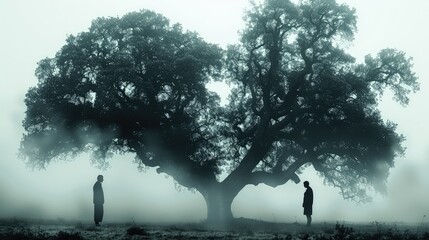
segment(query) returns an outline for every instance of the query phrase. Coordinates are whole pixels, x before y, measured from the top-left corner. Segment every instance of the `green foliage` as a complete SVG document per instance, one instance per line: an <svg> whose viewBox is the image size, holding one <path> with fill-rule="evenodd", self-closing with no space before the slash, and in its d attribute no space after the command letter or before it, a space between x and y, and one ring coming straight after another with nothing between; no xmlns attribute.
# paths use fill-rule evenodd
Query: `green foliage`
<svg viewBox="0 0 429 240"><path fill-rule="evenodd" d="M149 236L149 233L144 229L140 227L136 226L133 226L127 229L127 235L134 236L134 235L143 236Z"/></svg>
<svg viewBox="0 0 429 240"><path fill-rule="evenodd" d="M358 66L358 71L363 71L361 74L365 77L367 82L371 82L371 87L381 95L386 87L388 87L394 92L395 100L406 106L409 102L408 93L419 91L419 86L415 73L412 72L412 58L407 58L404 52L398 51L394 49L382 49L375 58L368 55L365 58L365 65Z"/></svg>
<svg viewBox="0 0 429 240"><path fill-rule="evenodd" d="M36 231L32 231L28 228L20 227L18 228L9 228L7 231L0 233L0 239L21 240L25 240L23 239L30 240L38 240L47 239L48 235L46 232L40 230Z"/></svg>
<svg viewBox="0 0 429 240"><path fill-rule="evenodd" d="M10 227L7 231L0 232L0 239L17 240L82 240L84 239L79 232L72 232L60 231L53 235L48 234L47 232L39 228L35 229L31 229L26 227L22 227L14 228Z"/></svg>
<svg viewBox="0 0 429 240"><path fill-rule="evenodd" d="M55 239L62 240L80 240L84 239L79 232L73 232L59 231L57 234Z"/></svg>
<svg viewBox="0 0 429 240"><path fill-rule="evenodd" d="M338 223L335 226L335 233L333 237L334 240L341 240L350 239L351 237L351 235L354 231L352 227L348 227Z"/></svg>

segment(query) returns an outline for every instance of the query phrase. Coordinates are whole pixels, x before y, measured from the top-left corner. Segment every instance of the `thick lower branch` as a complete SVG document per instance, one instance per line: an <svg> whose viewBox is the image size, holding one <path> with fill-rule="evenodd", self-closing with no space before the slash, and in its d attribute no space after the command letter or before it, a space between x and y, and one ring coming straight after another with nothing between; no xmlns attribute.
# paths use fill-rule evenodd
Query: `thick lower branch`
<svg viewBox="0 0 429 240"><path fill-rule="evenodd" d="M172 159L172 156L179 156L172 153L165 149L161 150L162 152L154 153L151 159L147 158L146 153L142 147L134 144L133 148L136 152L137 156L143 164L149 167L157 167L157 173L164 173L172 177L181 185L185 187L191 188L195 188L200 191L204 189L211 184L217 182L215 174L211 171L203 166L191 161L190 159L183 159L179 161L179 163L177 159Z"/></svg>
<svg viewBox="0 0 429 240"><path fill-rule="evenodd" d="M284 171L276 173L272 173L260 171L258 171L252 173L248 184L257 185L262 183L272 187L276 187L284 184L290 180L292 180L296 183L300 182L299 176L294 173L286 173L286 171Z"/></svg>
<svg viewBox="0 0 429 240"><path fill-rule="evenodd" d="M305 164L305 161L295 161L295 162L291 164L287 170L283 171L275 172L273 173L261 171L256 171L251 173L249 180L247 184L250 184L257 185L262 183L272 187L276 187L280 185L285 184L287 181L292 180L296 183L299 183L300 181L299 177L295 173L301 166Z"/></svg>

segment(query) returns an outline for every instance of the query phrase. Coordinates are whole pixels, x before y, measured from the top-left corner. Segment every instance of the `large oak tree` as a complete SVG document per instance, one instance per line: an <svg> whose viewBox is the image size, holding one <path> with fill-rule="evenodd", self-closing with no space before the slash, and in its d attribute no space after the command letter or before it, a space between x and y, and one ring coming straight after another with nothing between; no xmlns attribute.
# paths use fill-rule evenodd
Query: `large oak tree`
<svg viewBox="0 0 429 240"><path fill-rule="evenodd" d="M333 0L308 0L297 3L286 0L267 0L260 4L254 4L245 16L246 26L241 35L241 44L230 46L226 51L204 41L195 33L183 31L180 25L170 25L168 20L161 15L148 11L130 13L120 18L97 18L89 30L68 38L67 42L55 57L41 60L36 72L39 83L28 91L25 101L27 108L24 124L25 132L20 151L30 166L44 167L53 159L73 156L81 152L92 152L94 159L104 162L113 153L133 152L142 165L156 168L158 172L172 176L179 185L199 191L207 202L207 220L216 221L232 219L231 204L236 195L247 185L264 184L275 187L292 180L298 183L301 168L312 165L329 184L340 188L344 198L364 201L368 200L367 189L373 189L384 192L389 169L393 166L395 157L404 153L401 144L404 138L395 132L395 124L381 118L377 104L384 90L389 87L400 104L407 105L409 92L417 91L419 86L411 69L411 60L402 52L392 49L383 49L376 57L367 56L364 63L359 64L344 50L356 30L356 16L354 10ZM230 83L231 91L228 105L220 107L218 95L207 90L206 85L211 79Z"/></svg>

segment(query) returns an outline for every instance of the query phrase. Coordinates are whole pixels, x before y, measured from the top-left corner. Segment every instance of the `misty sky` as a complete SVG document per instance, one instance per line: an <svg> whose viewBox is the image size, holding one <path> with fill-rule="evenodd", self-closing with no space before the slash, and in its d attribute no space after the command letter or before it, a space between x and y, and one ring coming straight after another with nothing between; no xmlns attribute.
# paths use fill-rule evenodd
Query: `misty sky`
<svg viewBox="0 0 429 240"><path fill-rule="evenodd" d="M88 155L84 154L73 160L52 163L46 170L32 171L17 156L20 141L23 131L21 124L24 117L25 107L23 101L26 91L37 83L34 73L38 61L46 57L52 57L64 45L67 35L74 34L87 30L94 18L104 16L121 16L128 12L149 9L164 15L173 22L179 22L187 29L198 32L206 41L224 46L238 41L238 30L243 29L242 13L250 2L246 0L93 0L37 0L32 1L16 0L0 0L0 7L0 217L60 218L87 221L92 219L92 187L98 174L106 176L103 185L105 196L105 222L128 221L158 222L163 221L200 221L206 218L206 207L202 196L197 192L193 193L185 189L178 191L171 177L156 174L152 168L140 173L132 155L115 156L110 162L110 168L102 171L90 163ZM421 90L410 97L410 104L405 108L393 101L388 92L380 104L383 117L398 123L398 132L406 137L404 145L407 149L404 157L397 159L388 181L388 196L374 195L374 203L361 205L341 199L338 189L324 185L311 166L299 177L310 182L315 194L313 217L314 222L333 221L402 221L421 222L424 214L429 215L429 126L429 83L428 60L429 52L427 18L429 11L429 0L341 0L356 8L358 17L358 33L349 51L360 62L367 53L374 54L386 47L402 50L414 58L414 69L421 84ZM304 189L301 184L297 185L291 182L276 188L271 188L263 185L246 187L235 199L232 206L234 216L281 222L305 221L301 206ZM211 86L224 98L228 89L221 85Z"/></svg>

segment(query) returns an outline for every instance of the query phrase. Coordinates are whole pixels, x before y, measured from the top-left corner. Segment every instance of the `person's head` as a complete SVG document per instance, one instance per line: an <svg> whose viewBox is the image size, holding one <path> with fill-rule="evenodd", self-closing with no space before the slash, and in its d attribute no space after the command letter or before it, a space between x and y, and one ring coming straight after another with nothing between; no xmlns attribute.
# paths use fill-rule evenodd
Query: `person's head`
<svg viewBox="0 0 429 240"><path fill-rule="evenodd" d="M97 180L99 182L103 182L104 178L103 175L98 175Z"/></svg>
<svg viewBox="0 0 429 240"><path fill-rule="evenodd" d="M303 183L305 188L308 188L309 186L309 182L308 181L304 181L304 183Z"/></svg>

